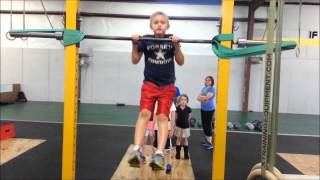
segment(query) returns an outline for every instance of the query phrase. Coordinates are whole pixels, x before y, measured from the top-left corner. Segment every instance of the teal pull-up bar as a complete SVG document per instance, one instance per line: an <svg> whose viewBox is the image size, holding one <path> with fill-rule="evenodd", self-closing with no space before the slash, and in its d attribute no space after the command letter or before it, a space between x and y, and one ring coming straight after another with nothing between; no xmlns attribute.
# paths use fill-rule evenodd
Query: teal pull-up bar
<svg viewBox="0 0 320 180"><path fill-rule="evenodd" d="M266 52L266 48L265 41L252 41L252 43L248 40L243 41L234 41L234 34L223 34L215 36L212 40L186 39L181 39L180 42L183 43L208 43L212 44L212 49L215 54L220 58L230 59L231 58L237 58L265 54ZM67 46L78 43L84 39L93 39L116 40L132 40L132 37L112 36L90 35L86 35L85 33L78 30L62 29L26 29L22 30L13 30L9 31L10 36L17 38L27 37L50 38L54 38L58 40L63 40L63 45ZM251 44L252 46L250 47L235 49L228 48L222 45L221 46L221 41L231 41L240 46L250 46L250 42ZM295 41L285 41L281 42L281 46L282 50L288 50L293 49L297 46ZM143 37L139 40L143 41L147 40L154 41L171 41L171 39L165 38L157 38ZM277 43L273 43L273 48L275 49Z"/></svg>

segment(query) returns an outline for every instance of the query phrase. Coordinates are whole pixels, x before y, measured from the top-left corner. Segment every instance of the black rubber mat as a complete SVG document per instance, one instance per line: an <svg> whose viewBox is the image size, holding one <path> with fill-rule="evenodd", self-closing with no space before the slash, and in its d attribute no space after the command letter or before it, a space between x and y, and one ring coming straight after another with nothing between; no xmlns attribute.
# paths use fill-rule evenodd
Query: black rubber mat
<svg viewBox="0 0 320 180"><path fill-rule="evenodd" d="M77 165L76 180L85 180L90 179L94 180L103 179L110 179L115 171L128 147L133 141L134 128L130 127L122 127L90 125L78 125ZM1 166L1 180L14 180L18 179L25 180L40 180L61 179L62 132L62 124L46 123L15 122L15 127L18 138L25 138L46 139L47 141ZM231 180L246 179L250 170L260 159L260 135L255 134L235 133L228 133L227 142L226 165L225 180ZM203 139L201 131L192 131L190 139L190 151L193 168L196 178L200 180L207 180L211 179L212 159L212 152L201 147L199 142ZM291 136L280 136L278 143L278 152L312 154L319 154L319 138L315 137ZM277 160L277 166L280 171L287 174L300 174L300 172L284 160L278 157Z"/></svg>

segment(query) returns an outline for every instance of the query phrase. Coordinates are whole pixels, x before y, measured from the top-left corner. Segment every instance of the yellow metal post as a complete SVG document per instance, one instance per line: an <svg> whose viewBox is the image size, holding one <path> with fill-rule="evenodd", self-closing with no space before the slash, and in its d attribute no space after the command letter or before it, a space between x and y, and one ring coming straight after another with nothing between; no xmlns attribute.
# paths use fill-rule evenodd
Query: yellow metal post
<svg viewBox="0 0 320 180"><path fill-rule="evenodd" d="M216 119L214 139L213 166L212 164L212 180L224 180L225 164L226 140L226 134L228 106L228 89L230 69L230 61L227 59L219 59L218 64L217 94ZM234 0L222 0L222 15L221 30L221 34L228 34L232 33L233 23ZM226 47L231 47L231 42L224 41L226 42L222 42L222 45Z"/></svg>
<svg viewBox="0 0 320 180"><path fill-rule="evenodd" d="M65 48L65 82L64 107L64 113L63 136L63 143L62 166L62 180L75 180L76 149L77 123L78 96L78 48L74 45L70 45ZM66 0L66 29L77 29L77 15L79 7L79 0Z"/></svg>

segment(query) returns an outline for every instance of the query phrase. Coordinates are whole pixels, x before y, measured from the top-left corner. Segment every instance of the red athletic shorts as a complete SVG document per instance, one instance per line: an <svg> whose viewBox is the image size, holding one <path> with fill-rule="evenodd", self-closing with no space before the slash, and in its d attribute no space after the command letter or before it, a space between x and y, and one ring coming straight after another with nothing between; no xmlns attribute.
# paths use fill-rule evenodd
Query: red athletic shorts
<svg viewBox="0 0 320 180"><path fill-rule="evenodd" d="M169 116L170 110L171 104L172 106L173 101L176 91L174 84L161 87L151 82L147 81L145 81L142 86L141 91L140 107L140 111L144 109L146 109L153 113L154 111L155 102L158 101L157 113L155 114L163 114Z"/></svg>

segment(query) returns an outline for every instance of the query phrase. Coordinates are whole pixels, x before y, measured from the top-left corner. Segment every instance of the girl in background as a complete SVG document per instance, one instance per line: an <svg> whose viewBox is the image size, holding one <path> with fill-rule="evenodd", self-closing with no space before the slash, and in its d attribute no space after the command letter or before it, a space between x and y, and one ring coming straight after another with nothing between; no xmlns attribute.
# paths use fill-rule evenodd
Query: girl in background
<svg viewBox="0 0 320 180"><path fill-rule="evenodd" d="M180 159L181 158L180 154L182 146L184 150L184 159L189 159L189 153L188 138L190 135L190 126L191 112L192 112L191 108L187 106L187 104L189 100L188 96L186 94L182 94L179 98L178 106L176 108L176 124L175 133L174 133L177 138L176 145L176 159Z"/></svg>

